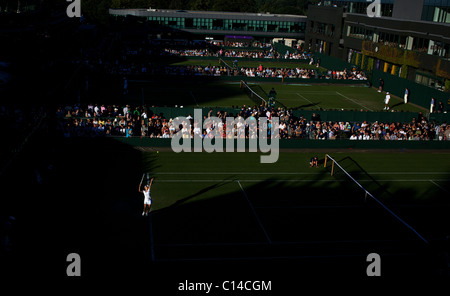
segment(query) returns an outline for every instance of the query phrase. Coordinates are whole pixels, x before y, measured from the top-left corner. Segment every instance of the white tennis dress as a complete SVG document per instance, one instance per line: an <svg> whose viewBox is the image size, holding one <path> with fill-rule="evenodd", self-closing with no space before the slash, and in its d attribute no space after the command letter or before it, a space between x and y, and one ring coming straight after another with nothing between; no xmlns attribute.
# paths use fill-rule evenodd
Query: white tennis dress
<svg viewBox="0 0 450 296"><path fill-rule="evenodd" d="M151 198L150 191L149 188L146 192L145 190L143 191L144 197L144 204L149 205L151 205L152 201Z"/></svg>

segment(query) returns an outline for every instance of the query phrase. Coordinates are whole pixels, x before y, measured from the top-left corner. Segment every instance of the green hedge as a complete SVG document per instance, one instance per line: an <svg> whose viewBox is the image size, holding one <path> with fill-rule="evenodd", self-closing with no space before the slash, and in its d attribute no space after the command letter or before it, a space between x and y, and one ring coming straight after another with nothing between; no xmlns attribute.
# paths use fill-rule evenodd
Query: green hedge
<svg viewBox="0 0 450 296"><path fill-rule="evenodd" d="M259 77L235 76L218 76L217 79L223 81L238 81L241 79L247 82L270 83L284 83L307 84L327 84L350 85L362 85L370 83L368 80L364 81L365 80L357 80L335 79L321 79L311 78L307 79L301 78L285 78Z"/></svg>
<svg viewBox="0 0 450 296"><path fill-rule="evenodd" d="M446 150L450 149L450 141L394 141L372 140L362 141L364 140L322 140L282 139L279 143L280 149L346 149L350 150L353 149L363 149L374 150L372 149L402 150L433 149ZM140 138L138 137L133 138L117 137L113 139L135 147L171 147L171 139Z"/></svg>

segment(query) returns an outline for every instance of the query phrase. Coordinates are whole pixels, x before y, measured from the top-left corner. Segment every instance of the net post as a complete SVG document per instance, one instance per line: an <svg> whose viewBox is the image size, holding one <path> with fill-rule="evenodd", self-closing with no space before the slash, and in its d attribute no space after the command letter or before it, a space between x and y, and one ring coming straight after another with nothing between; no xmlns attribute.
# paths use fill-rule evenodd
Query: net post
<svg viewBox="0 0 450 296"><path fill-rule="evenodd" d="M333 176L334 172L334 168L335 162L333 159L331 171L331 176Z"/></svg>
<svg viewBox="0 0 450 296"><path fill-rule="evenodd" d="M325 155L324 166L324 168L326 168L327 162L327 157L328 159L327 155Z"/></svg>

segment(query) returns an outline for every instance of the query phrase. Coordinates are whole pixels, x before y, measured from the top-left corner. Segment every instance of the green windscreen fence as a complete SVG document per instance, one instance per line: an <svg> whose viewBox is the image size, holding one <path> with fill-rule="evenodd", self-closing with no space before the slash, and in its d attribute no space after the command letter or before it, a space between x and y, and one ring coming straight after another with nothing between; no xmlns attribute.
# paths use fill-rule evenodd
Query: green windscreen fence
<svg viewBox="0 0 450 296"><path fill-rule="evenodd" d="M379 70L373 70L372 79L372 84L377 88L379 84L379 79L382 78L384 82L384 90L389 92L395 95L403 98L406 87L409 91L409 102L413 103L426 108L429 109L432 96L436 101L436 105L440 100L444 105L444 111L450 111L449 105L450 93L437 90L414 82L406 79L401 78Z"/></svg>
<svg viewBox="0 0 450 296"><path fill-rule="evenodd" d="M303 117L308 120L312 120L313 116L315 117L320 116L320 121L345 122L374 122L376 121L386 123L393 123L391 122L400 123L408 123L412 122L413 118L418 118L418 113L412 112L369 112L347 111L321 111L299 110L294 110L294 116L299 117Z"/></svg>
<svg viewBox="0 0 450 296"><path fill-rule="evenodd" d="M318 52L314 52L314 57L316 61L319 60L320 66L326 68L330 70L334 70L341 71L345 69L349 70L353 68L359 68L355 65L347 62L338 58L324 54Z"/></svg>
<svg viewBox="0 0 450 296"><path fill-rule="evenodd" d="M427 149L441 149L446 150L450 149L450 141L403 141L363 140L319 140L297 139L281 139L279 142L279 148L282 149L397 149L402 151L404 150ZM132 138L118 137L114 137L114 139L132 146L151 147L171 147L171 143L172 139L150 138L130 137ZM245 146L249 147L249 141L247 138ZM191 141L191 148L194 144L192 138ZM226 141L224 140L224 146Z"/></svg>
<svg viewBox="0 0 450 296"><path fill-rule="evenodd" d="M322 111L300 110L294 110L293 115L298 118L302 117L308 120L308 121L315 117L319 116L321 121L344 122L376 122L392 122L407 123L412 122L413 118L418 118L418 113L412 112L370 112L348 111ZM149 115L155 114L159 116L161 115L168 120L180 116L188 117L189 115L194 116L194 108L190 107L186 108L158 107L154 108L149 108ZM221 107L217 107L213 108L202 108L202 116L208 116L208 114L212 109L211 116L216 116L218 111L227 112L227 116L235 117L240 111L240 109L227 108ZM430 119L439 122L450 122L450 114L445 114L431 114Z"/></svg>

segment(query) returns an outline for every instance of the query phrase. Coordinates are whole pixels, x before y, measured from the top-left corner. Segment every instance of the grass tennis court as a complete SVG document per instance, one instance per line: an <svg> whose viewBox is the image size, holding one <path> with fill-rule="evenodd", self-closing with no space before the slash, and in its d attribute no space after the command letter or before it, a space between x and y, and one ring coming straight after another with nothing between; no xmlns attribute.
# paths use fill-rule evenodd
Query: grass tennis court
<svg viewBox="0 0 450 296"><path fill-rule="evenodd" d="M150 221L152 259L156 261L263 260L335 257L359 255L370 250L385 254L414 254L423 243L416 235L385 210L337 172L331 177L330 167L309 168L309 158L318 153L306 152L281 152L278 163L268 165L260 164L258 153L199 153L143 152L143 170L150 172L155 178L152 190L153 206ZM448 153L337 153L333 155L359 182L394 212L430 241L442 239L450 219L446 213L449 209L450 165ZM324 155L317 154L322 161Z"/></svg>
<svg viewBox="0 0 450 296"><path fill-rule="evenodd" d="M213 81L209 83L180 82L175 89L169 81L147 81L145 82L130 82L130 91L128 101L143 102L149 105L174 107L175 105L189 107L224 107L250 105L255 104L240 87L239 81L233 82L224 82ZM337 85L309 85L305 80L305 84L273 83L247 83L251 86L260 88L267 94L273 87L277 93L277 101L288 108L310 110L317 110L321 109L332 110L383 111L385 93L378 93L375 89L362 85L341 86ZM425 109L413 104L404 104L402 99L392 95L390 105L390 110L400 111L425 112Z"/></svg>

